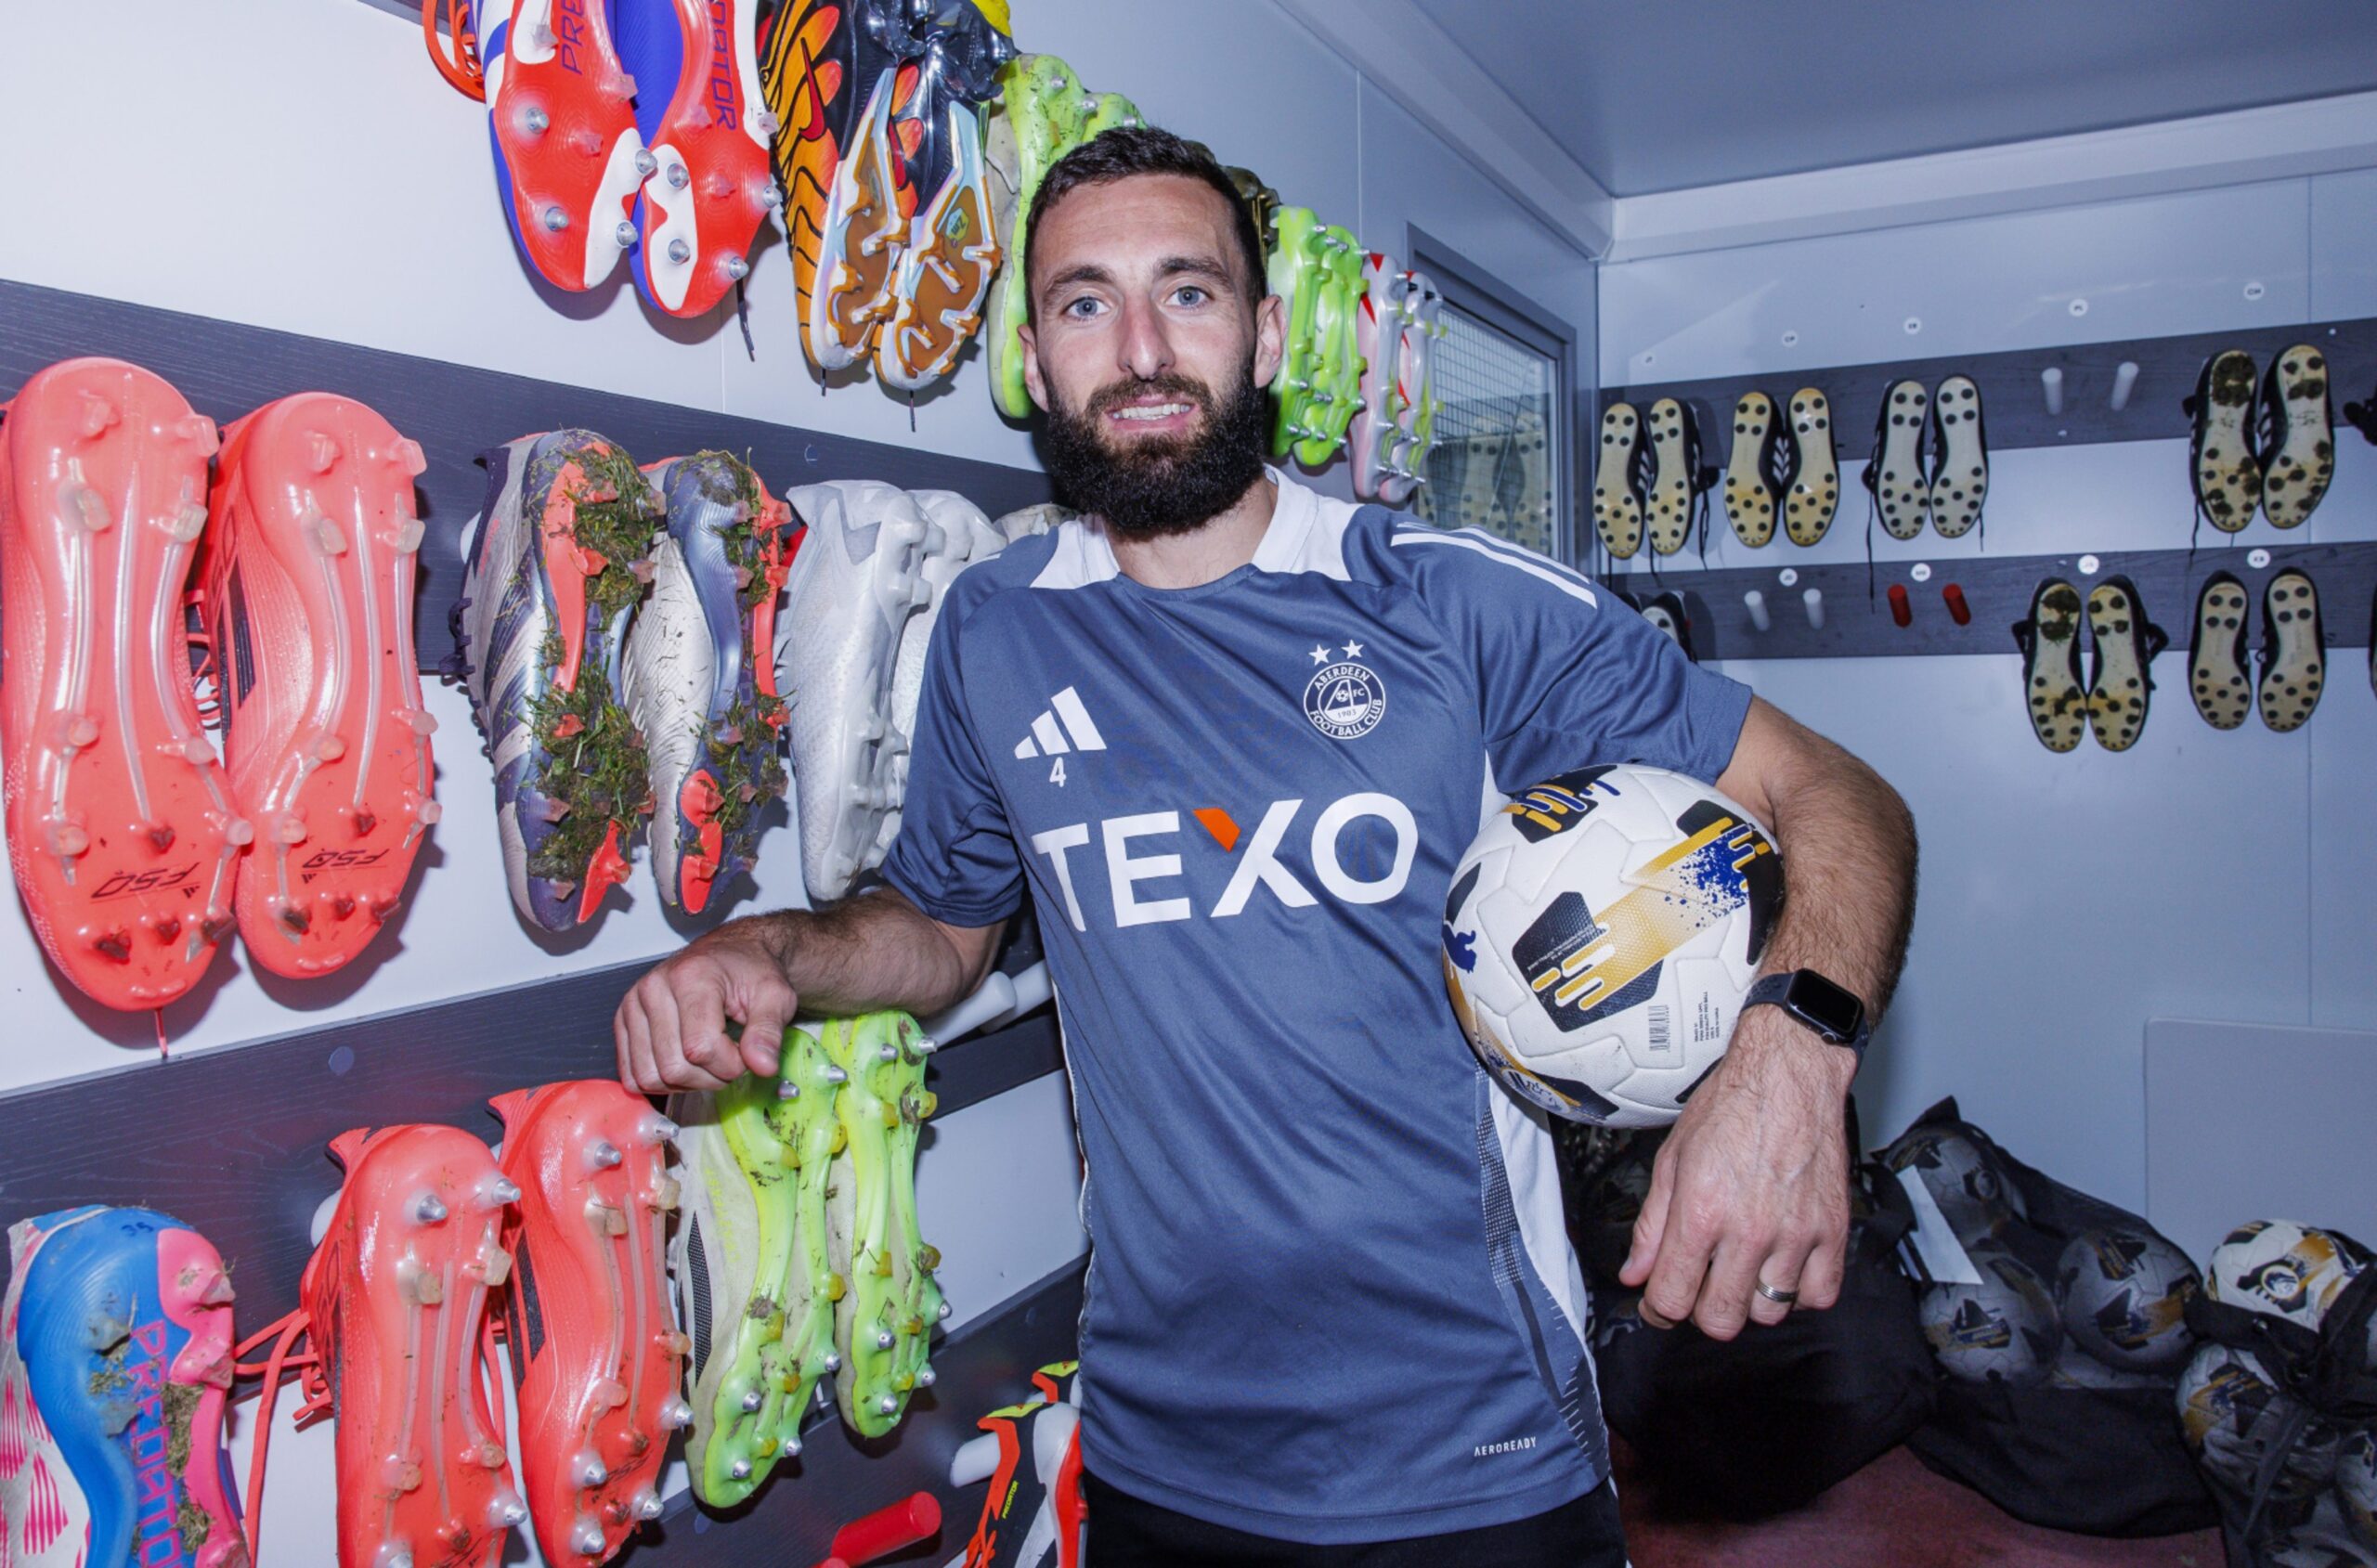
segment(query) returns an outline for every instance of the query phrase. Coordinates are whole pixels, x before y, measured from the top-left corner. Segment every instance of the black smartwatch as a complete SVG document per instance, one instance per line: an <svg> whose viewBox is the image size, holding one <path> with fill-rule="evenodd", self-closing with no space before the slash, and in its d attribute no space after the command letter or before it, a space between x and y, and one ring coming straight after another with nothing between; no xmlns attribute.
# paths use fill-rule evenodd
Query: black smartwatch
<svg viewBox="0 0 2377 1568"><path fill-rule="evenodd" d="M1811 969L1766 975L1755 982L1745 996L1743 1010L1760 1004L1775 1004L1830 1043L1848 1048L1861 1064L1871 1031L1862 1001L1854 994Z"/></svg>

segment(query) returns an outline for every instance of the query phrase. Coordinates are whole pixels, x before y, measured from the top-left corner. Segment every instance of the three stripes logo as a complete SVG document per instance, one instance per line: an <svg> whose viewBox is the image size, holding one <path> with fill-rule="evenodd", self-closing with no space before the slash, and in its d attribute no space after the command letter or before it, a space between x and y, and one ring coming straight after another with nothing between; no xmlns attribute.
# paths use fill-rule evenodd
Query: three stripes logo
<svg viewBox="0 0 2377 1568"><path fill-rule="evenodd" d="M1102 751L1108 747L1074 688L1070 686L1054 694L1049 706L1033 719L1030 734L1017 745L1013 754L1018 760L1029 760L1044 756L1055 758L1049 781L1061 785L1066 782L1063 758L1070 752Z"/></svg>

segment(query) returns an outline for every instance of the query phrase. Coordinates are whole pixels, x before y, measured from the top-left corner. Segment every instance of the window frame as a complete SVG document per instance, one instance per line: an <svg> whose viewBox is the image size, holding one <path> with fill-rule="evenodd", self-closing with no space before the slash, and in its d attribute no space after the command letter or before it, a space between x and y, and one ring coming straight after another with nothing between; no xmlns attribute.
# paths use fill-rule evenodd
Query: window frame
<svg viewBox="0 0 2377 1568"><path fill-rule="evenodd" d="M1407 226L1409 266L1426 274L1447 301L1530 349L1545 356L1554 367L1552 408L1567 409L1567 438L1560 442L1554 471L1552 542L1559 561L1574 567L1581 559L1583 538L1576 474L1577 456L1589 423L1578 368L1578 333L1564 318L1511 287L1415 224Z"/></svg>

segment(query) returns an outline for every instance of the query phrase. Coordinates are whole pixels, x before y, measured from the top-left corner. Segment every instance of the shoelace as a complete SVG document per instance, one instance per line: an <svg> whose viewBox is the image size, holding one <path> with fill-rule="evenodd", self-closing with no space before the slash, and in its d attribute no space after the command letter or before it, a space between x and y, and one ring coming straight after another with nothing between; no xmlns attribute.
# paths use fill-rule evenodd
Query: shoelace
<svg viewBox="0 0 2377 1568"><path fill-rule="evenodd" d="M315 1349L292 1353L294 1342L302 1334L311 1340L312 1321L302 1305L238 1343L233 1357L234 1374L260 1379L247 1485L240 1503L249 1563L259 1562L258 1549L268 1448L279 1385L293 1372L305 1380L305 1402L294 1419L300 1424L335 1410L322 1355ZM498 1315L490 1309L481 1320L480 1370L483 1380L494 1364L494 1345L498 1337ZM509 1437L500 1389L488 1400L495 1443L509 1450ZM272 1347L262 1362L240 1361L269 1341Z"/></svg>
<svg viewBox="0 0 2377 1568"><path fill-rule="evenodd" d="M484 71L467 7L468 0L422 0L422 23L425 47L441 75L458 91L475 100L485 101Z"/></svg>

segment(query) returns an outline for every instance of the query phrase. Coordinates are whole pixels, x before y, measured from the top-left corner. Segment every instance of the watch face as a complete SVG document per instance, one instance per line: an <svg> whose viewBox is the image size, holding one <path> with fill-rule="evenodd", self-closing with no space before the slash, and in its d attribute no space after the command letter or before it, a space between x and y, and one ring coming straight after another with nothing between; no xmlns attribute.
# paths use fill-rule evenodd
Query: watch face
<svg viewBox="0 0 2377 1568"><path fill-rule="evenodd" d="M1835 1043L1846 1043L1853 1038L1863 1018L1863 1004L1856 996L1812 970L1799 970L1792 976L1786 997L1786 1007Z"/></svg>

